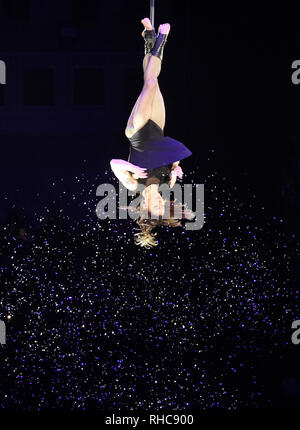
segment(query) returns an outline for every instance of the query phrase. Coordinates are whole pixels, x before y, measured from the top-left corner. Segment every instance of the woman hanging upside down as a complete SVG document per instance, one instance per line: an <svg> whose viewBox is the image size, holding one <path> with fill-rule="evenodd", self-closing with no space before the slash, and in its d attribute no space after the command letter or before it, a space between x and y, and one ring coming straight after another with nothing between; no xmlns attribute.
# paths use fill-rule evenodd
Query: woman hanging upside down
<svg viewBox="0 0 300 430"><path fill-rule="evenodd" d="M148 248L158 244L155 239L156 234L151 233L152 229L160 225L168 225L174 227L181 226L180 220L174 218L175 202L170 202L170 219L163 219L166 201L162 197L158 190L160 185L166 183L171 189L176 182L177 176L182 179L184 173L178 163L193 154L183 143L164 135L165 117L165 107L158 81L158 77L160 73L164 49L171 26L167 23L160 25L157 38L149 18L145 18L141 21L145 28L142 34L145 41L145 56L143 61L144 77L144 83L142 91L137 100L128 121L125 133L130 142L130 152L128 161L117 159L111 160L110 164L113 172L126 188L132 191L136 191L140 183L146 187L141 194L142 200L136 209L140 216L136 220L140 232L135 234L135 243ZM193 219L195 214L181 204L183 218ZM150 218L141 216L147 209L150 214ZM151 214L157 218L152 219Z"/></svg>

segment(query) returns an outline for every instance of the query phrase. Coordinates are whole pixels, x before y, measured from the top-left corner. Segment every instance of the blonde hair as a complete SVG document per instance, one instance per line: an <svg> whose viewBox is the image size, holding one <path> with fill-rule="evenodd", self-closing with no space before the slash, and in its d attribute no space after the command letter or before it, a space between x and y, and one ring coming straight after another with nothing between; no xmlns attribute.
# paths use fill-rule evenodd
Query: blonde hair
<svg viewBox="0 0 300 430"><path fill-rule="evenodd" d="M127 209L136 214L140 215L138 218L135 220L139 227L135 227L134 230L138 230L138 232L134 233L134 243L139 246L149 249L153 247L158 245L159 243L156 239L157 233L153 233L153 230L157 227L161 226L178 227L182 226L181 222L176 218L174 216L176 208L179 208L182 215L184 218L184 212L185 206L173 200L170 203L170 218L166 219L160 217L157 219L142 218L140 214L141 210L141 201L136 208L130 207L124 207ZM163 201L166 202L166 200Z"/></svg>
<svg viewBox="0 0 300 430"><path fill-rule="evenodd" d="M135 244L144 247L148 249L158 245L159 242L156 239L157 233L152 232L153 229L159 226L164 226L177 227L181 226L181 222L173 218L168 219L150 220L140 218L136 221L140 228L135 228L135 230L139 230L139 232L134 234L134 240Z"/></svg>

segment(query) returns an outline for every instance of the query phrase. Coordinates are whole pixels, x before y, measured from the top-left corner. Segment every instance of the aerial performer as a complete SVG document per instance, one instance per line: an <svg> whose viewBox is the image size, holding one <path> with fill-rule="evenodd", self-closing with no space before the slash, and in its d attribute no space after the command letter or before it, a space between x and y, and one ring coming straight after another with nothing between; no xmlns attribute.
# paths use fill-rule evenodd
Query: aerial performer
<svg viewBox="0 0 300 430"><path fill-rule="evenodd" d="M136 209L136 221L139 232L134 235L136 244L147 248L158 245L155 238L156 234L151 231L158 226L166 226L177 227L181 226L181 222L174 217L175 207L179 205L174 201L169 201L170 209L170 217L165 220L165 206L167 202L161 195L159 191L160 185L166 184L172 189L178 178L182 179L183 175L182 169L179 165L180 161L192 155L192 153L183 143L164 135L165 120L166 116L164 100L159 87L158 78L162 65L164 50L170 30L170 24L166 23L159 26L157 36L155 30L149 18L144 18L141 22L144 26L143 36L145 56L143 60L144 80L142 90L133 108L127 123L125 134L129 141L130 145L128 161L120 159L112 159L110 163L112 171L119 180L128 190L136 191L140 183L145 187L140 194L141 200ZM193 219L196 215L184 205L179 204L181 211L181 218ZM148 216L143 215L148 212Z"/></svg>

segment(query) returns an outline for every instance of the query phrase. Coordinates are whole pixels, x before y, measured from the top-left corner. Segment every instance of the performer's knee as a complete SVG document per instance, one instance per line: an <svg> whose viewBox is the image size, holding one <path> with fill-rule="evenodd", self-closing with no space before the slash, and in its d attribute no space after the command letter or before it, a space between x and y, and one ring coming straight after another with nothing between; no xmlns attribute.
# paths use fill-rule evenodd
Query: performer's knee
<svg viewBox="0 0 300 430"><path fill-rule="evenodd" d="M148 89L154 89L156 88L158 84L158 79L156 78L150 77L146 79L145 79L144 83L144 87Z"/></svg>

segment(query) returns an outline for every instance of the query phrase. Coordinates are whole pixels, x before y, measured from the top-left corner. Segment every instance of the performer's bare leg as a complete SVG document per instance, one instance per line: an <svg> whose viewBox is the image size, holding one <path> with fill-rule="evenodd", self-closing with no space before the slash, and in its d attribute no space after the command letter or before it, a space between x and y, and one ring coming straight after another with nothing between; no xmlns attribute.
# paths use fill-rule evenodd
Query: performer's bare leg
<svg viewBox="0 0 300 430"><path fill-rule="evenodd" d="M144 84L143 89L130 115L127 126L134 130L135 132L144 126L146 122L150 119L159 125L163 130L165 125L165 107L163 98L158 83L158 79L161 69L161 61L158 57L147 54L144 58L143 62L144 76ZM160 32L165 34L169 32L170 28L170 24L164 24L160 26ZM147 29L152 29L152 27L149 19L145 18L142 22Z"/></svg>
<svg viewBox="0 0 300 430"><path fill-rule="evenodd" d="M160 89L158 81L155 94L152 106L152 111L150 119L159 125L162 130L164 130L166 118L166 114L164 100ZM143 66L144 73L147 66L151 56L152 55L148 54L144 57Z"/></svg>

